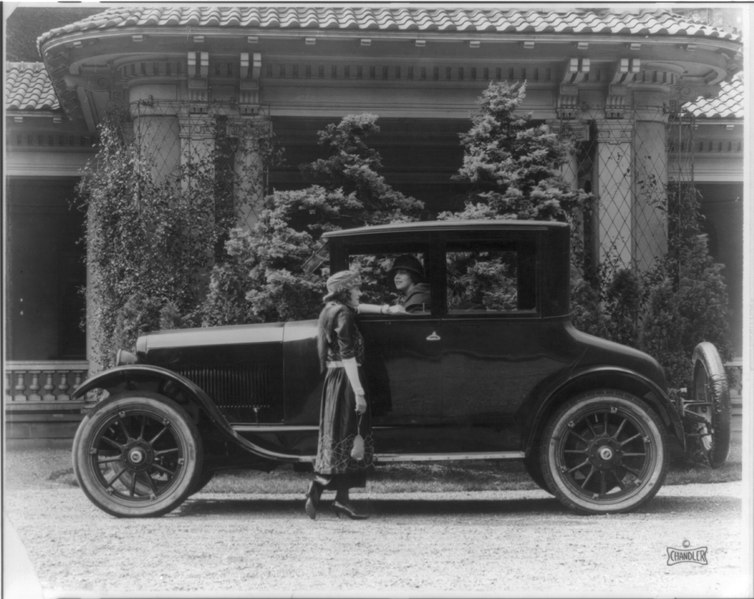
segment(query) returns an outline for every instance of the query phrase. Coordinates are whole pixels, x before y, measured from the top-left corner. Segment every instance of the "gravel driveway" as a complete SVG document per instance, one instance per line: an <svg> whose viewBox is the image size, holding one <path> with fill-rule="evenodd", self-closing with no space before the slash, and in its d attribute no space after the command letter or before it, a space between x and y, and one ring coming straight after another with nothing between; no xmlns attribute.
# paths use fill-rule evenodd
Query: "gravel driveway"
<svg viewBox="0 0 754 599"><path fill-rule="evenodd" d="M377 493L369 489L354 498L373 515L368 521L339 520L326 510L314 523L304 515L301 494L264 495L200 493L164 518L131 520L113 518L96 509L78 488L57 481L53 478L40 484L9 484L5 490L5 514L25 546L45 596L149 594L254 595L413 595L434 596L444 593L553 596L752 596L750 563L745 560L741 509L742 483L668 486L641 512L616 516L584 517L565 512L555 500L540 490L445 493ZM682 548L685 540L690 548L707 547L707 565L688 563L668 565L667 547Z"/></svg>

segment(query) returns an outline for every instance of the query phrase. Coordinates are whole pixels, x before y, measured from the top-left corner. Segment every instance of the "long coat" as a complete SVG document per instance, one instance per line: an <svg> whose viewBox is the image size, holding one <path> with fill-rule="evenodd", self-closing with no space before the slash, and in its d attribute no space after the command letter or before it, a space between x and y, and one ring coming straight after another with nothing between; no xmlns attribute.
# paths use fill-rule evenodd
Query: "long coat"
<svg viewBox="0 0 754 599"><path fill-rule="evenodd" d="M355 394L341 361L354 357L360 367L364 359L364 342L355 320L356 313L353 309L339 302L331 301L324 306L319 318L320 350L326 371L321 400L317 457L314 466L315 473L329 478L335 476L350 480L352 486L365 486L366 472L373 464L374 445L371 429L370 408L361 416L355 412ZM365 454L363 460L355 460L350 456L357 429L365 440ZM360 379L365 379L359 367Z"/></svg>

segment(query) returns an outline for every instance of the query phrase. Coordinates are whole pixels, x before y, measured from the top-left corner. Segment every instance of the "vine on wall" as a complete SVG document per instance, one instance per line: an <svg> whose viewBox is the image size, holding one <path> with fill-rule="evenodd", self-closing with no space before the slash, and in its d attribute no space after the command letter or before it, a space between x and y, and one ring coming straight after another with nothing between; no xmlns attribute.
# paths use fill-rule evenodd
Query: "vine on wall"
<svg viewBox="0 0 754 599"><path fill-rule="evenodd" d="M216 261L223 256L229 228L235 224L238 204L233 174L236 149L230 144L215 144L212 149L184 160L176 172L165 174L154 168L159 159L146 149L130 132L131 120L122 111L112 111L99 127L99 142L95 158L87 165L77 191L78 200L86 211L88 286L88 318L90 370L95 371L112 366L117 348L132 348L138 334L150 330L198 325L200 321L199 309L207 292L210 273Z"/></svg>

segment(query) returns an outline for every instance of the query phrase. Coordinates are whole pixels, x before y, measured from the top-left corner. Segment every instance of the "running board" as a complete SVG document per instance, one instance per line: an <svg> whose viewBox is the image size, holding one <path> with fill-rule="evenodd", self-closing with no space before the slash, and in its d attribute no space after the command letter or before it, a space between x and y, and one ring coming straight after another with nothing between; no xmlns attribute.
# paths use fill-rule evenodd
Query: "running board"
<svg viewBox="0 0 754 599"><path fill-rule="evenodd" d="M418 454L414 453L396 454L375 454L373 459L375 464L409 462L432 462L455 461L488 460L522 460L526 457L524 451L502 451L500 452L482 452L460 453L434 454ZM298 456L296 461L303 463L314 463L316 456L310 455L305 456Z"/></svg>
<svg viewBox="0 0 754 599"><path fill-rule="evenodd" d="M374 460L378 463L407 462L453 461L474 460L521 460L525 458L525 452L521 451L503 451L499 452L480 452L458 453L428 454L374 454Z"/></svg>

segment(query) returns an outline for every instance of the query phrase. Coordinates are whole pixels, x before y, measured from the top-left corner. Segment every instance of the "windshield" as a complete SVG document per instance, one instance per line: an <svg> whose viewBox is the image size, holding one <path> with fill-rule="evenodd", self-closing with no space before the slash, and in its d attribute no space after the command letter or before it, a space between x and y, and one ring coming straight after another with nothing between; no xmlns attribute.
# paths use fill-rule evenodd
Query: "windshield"
<svg viewBox="0 0 754 599"><path fill-rule="evenodd" d="M312 254L304 263L302 268L306 274L310 275L319 269L329 258L329 253L326 241L320 240L317 244Z"/></svg>

